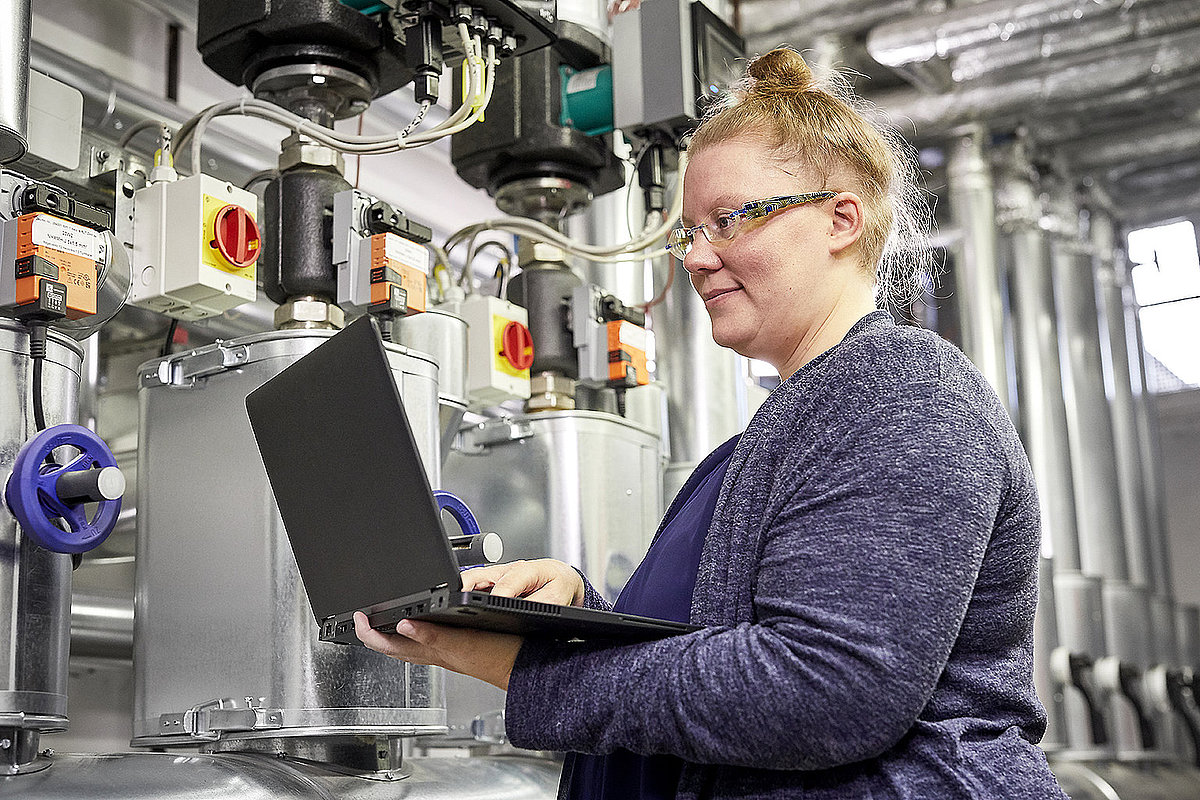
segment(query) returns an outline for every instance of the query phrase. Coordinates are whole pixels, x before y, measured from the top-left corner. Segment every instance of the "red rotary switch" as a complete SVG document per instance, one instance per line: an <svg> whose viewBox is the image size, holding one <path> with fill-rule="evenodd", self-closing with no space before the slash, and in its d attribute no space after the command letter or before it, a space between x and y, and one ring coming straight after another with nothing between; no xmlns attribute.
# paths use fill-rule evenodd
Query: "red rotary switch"
<svg viewBox="0 0 1200 800"><path fill-rule="evenodd" d="M246 209L236 205L224 205L217 213L214 222L214 240L212 244L226 261L236 268L245 268L254 264L261 253L261 241L259 228L251 215Z"/></svg>
<svg viewBox="0 0 1200 800"><path fill-rule="evenodd" d="M503 329L501 337L501 348L500 353L514 369L519 371L529 369L534 361L532 336L526 326L516 321L510 321Z"/></svg>

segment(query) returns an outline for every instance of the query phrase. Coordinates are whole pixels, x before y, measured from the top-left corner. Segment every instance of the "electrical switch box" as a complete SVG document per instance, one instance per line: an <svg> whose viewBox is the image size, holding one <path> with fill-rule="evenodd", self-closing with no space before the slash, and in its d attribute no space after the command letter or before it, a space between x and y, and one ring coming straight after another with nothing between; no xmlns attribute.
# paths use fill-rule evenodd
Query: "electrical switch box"
<svg viewBox="0 0 1200 800"><path fill-rule="evenodd" d="M593 284L576 288L572 296L571 315L574 344L579 356L579 382L588 386L622 389L644 385L649 382L648 354L652 346L652 335L645 327L645 312L626 306L614 296L606 294Z"/></svg>
<svg viewBox="0 0 1200 800"><path fill-rule="evenodd" d="M176 180L153 183L138 191L134 198L133 253L130 299L133 304L181 319L197 319L216 315L256 298L256 263L263 247L257 220L257 199L254 194L207 175L198 175Z"/></svg>
<svg viewBox="0 0 1200 800"><path fill-rule="evenodd" d="M337 304L348 313L378 312L402 316L426 311L427 302L427 280L429 272L429 252L422 244L431 240L432 230L409 219L390 205L357 190L346 190L334 196L333 259L338 271Z"/></svg>
<svg viewBox="0 0 1200 800"><path fill-rule="evenodd" d="M459 312L468 325L467 359L468 363L468 393L472 408L478 409L493 406L510 399L528 399L530 395L530 370L533 360L533 343L528 327L528 310L503 299L487 295L474 294L462 301Z"/></svg>

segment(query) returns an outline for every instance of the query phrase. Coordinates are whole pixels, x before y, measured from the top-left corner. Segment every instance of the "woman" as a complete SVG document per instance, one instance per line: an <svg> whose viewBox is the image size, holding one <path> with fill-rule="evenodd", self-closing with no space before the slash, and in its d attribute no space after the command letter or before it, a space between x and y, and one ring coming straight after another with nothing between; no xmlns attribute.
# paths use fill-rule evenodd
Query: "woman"
<svg viewBox="0 0 1200 800"><path fill-rule="evenodd" d="M894 290L910 255L895 247L913 218L902 201L908 163L893 144L835 92L819 88L798 53L778 49L754 61L735 100L704 120L692 138L684 183L684 225L670 239L708 310L716 342L777 367L783 380L740 435L709 456L682 490L616 608L697 623L703 631L653 642L621 646L556 643L407 622L395 637L371 630L359 618L356 633L367 646L403 660L439 664L507 688L507 733L516 746L568 752L562 793L578 798L1021 798L1064 798L1037 744L1046 721L1032 686L1032 636L1039 537L1038 503L1027 459L1001 403L964 355L929 332L899 326L876 306L877 291ZM602 607L603 600L568 566L546 559L465 572L464 583L496 594Z"/></svg>

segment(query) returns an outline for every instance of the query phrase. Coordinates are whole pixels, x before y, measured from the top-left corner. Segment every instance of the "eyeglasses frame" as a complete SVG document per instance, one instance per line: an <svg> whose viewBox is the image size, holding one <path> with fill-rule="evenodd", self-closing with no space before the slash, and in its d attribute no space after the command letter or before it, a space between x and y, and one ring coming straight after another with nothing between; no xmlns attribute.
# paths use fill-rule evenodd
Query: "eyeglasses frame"
<svg viewBox="0 0 1200 800"><path fill-rule="evenodd" d="M793 195L779 196L746 202L739 210L714 209L714 211L730 211L730 216L736 216L741 220L730 237L716 239L707 221L694 226L674 228L668 235L668 242L665 249L682 261L690 251L695 239L695 231L702 230L710 244L732 241L741 229L741 222L763 218L778 211L798 205L829 200L839 193L831 190L821 190Z"/></svg>

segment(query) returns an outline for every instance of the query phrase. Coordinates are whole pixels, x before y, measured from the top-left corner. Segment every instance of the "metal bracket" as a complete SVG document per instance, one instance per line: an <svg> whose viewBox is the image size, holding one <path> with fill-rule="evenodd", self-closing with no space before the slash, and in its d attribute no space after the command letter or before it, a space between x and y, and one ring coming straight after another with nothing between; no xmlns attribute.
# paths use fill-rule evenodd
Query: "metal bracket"
<svg viewBox="0 0 1200 800"><path fill-rule="evenodd" d="M161 714L159 736L175 736L184 735L212 741L220 740L222 733L233 732L280 729L283 725L283 712L279 709L272 709L257 705L253 697L246 697L244 706L231 698L220 698L196 705L181 713ZM258 702L262 703L264 698L259 698Z"/></svg>
<svg viewBox="0 0 1200 800"><path fill-rule="evenodd" d="M464 454L473 455L483 454L490 446L516 441L533 436L534 432L532 424L526 421L518 422L510 420L498 420L481 423L472 427L465 428L460 432L457 449Z"/></svg>
<svg viewBox="0 0 1200 800"><path fill-rule="evenodd" d="M240 345L230 347L219 341L209 349L191 352L186 359L170 359L162 361L158 364L156 373L150 373L143 376L143 382L156 380L161 385L189 386L194 384L196 380L245 364L249 358L246 346Z"/></svg>

